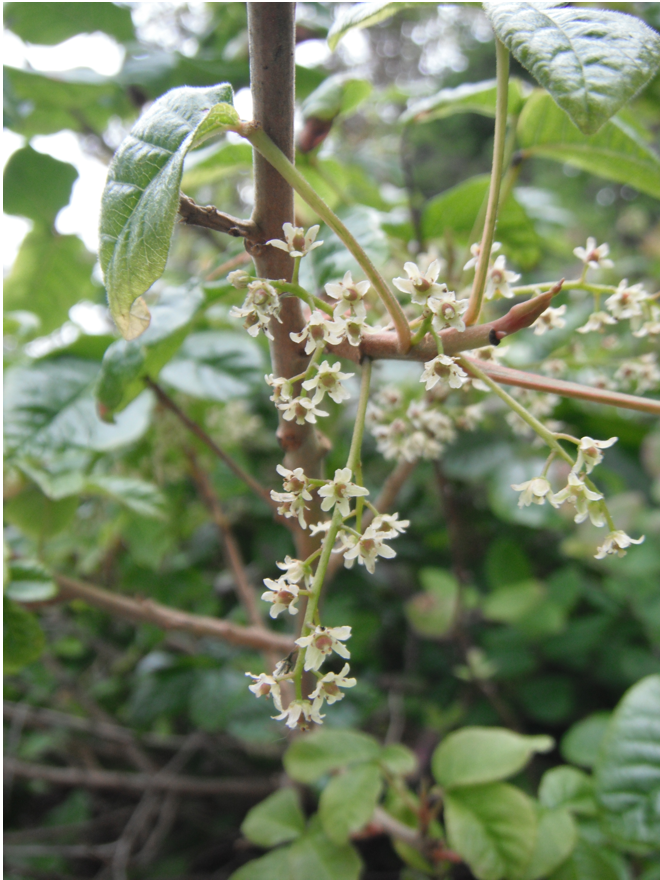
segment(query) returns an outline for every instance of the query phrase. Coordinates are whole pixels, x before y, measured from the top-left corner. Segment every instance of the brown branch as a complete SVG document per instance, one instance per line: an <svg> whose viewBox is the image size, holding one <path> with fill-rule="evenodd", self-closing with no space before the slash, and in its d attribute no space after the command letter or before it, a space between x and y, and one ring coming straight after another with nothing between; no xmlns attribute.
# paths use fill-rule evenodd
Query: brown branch
<svg viewBox="0 0 660 880"><path fill-rule="evenodd" d="M164 390L161 386L149 377L145 377L146 384L153 390L161 404L168 409L199 439L240 479L272 509L276 509L277 505L271 498L269 493L257 480L244 470L205 432L203 428L187 416Z"/></svg>
<svg viewBox="0 0 660 880"><path fill-rule="evenodd" d="M47 856L58 856L64 858L95 859L106 861L112 857L115 847L115 843L97 845L77 844L70 845L54 844L5 845L4 853L7 858L31 858Z"/></svg>
<svg viewBox="0 0 660 880"><path fill-rule="evenodd" d="M142 793L146 790L169 791L184 795L215 795L229 797L243 797L256 800L265 797L278 787L278 780L259 778L202 778L184 775L135 773L119 771L95 770L86 770L72 767L60 767L26 762L13 758L7 758L4 765L17 777L42 780L51 784L75 787L95 788L111 790L132 791Z"/></svg>
<svg viewBox="0 0 660 880"><path fill-rule="evenodd" d="M253 240L257 233L257 228L253 220L242 220L220 211L213 206L200 206L191 198L181 192L178 210L184 224L206 228L221 232L234 237L241 237Z"/></svg>
<svg viewBox="0 0 660 880"><path fill-rule="evenodd" d="M133 598L109 591L59 574L55 579L60 587L60 595L64 600L81 599L93 606L134 622L150 623L167 630L182 630L199 637L217 638L233 644L254 649L288 654L293 648L293 637L279 634L252 626L245 627L221 619L188 613L160 604L151 599Z"/></svg>
<svg viewBox="0 0 660 880"><path fill-rule="evenodd" d="M222 538L228 562L234 576L237 594L251 624L255 627L265 629L256 593L248 578L243 561L239 545L234 535L229 521L223 510L219 499L211 484L209 477L200 467L197 458L192 450L188 450L187 454L190 462L192 475L199 492L211 514Z"/></svg>

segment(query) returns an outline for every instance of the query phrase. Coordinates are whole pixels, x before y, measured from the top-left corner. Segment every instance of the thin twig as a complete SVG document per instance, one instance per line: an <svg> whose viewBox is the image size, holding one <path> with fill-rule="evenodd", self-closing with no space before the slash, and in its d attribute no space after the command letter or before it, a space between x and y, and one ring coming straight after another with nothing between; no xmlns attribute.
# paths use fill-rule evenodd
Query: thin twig
<svg viewBox="0 0 660 880"><path fill-rule="evenodd" d="M203 428L187 416L164 390L161 386L150 378L146 377L145 382L153 390L161 404L172 412L188 429L192 433L206 445L219 459L223 461L236 476L244 482L272 509L276 509L277 505L271 498L269 492L253 477L249 474L210 437Z"/></svg>
<svg viewBox="0 0 660 880"><path fill-rule="evenodd" d="M225 233L231 236L252 239L257 235L257 226L250 220L242 220L222 212L213 206L200 206L191 198L181 192L178 210L184 224L202 227Z"/></svg>
<svg viewBox="0 0 660 880"><path fill-rule="evenodd" d="M112 857L114 851L115 843L95 845L80 844L66 845L33 844L25 845L7 845L4 849L5 856L10 859L33 858L43 856L58 856L64 858L97 859L105 861Z"/></svg>
<svg viewBox="0 0 660 880"><path fill-rule="evenodd" d="M172 629L186 631L199 637L217 638L233 644L260 650L277 652L286 655L294 648L292 637L253 627L245 627L221 619L188 613L160 604L151 599L133 598L116 593L58 574L56 580L60 588L60 595L63 600L82 599L91 605L134 622L150 623L167 630Z"/></svg>

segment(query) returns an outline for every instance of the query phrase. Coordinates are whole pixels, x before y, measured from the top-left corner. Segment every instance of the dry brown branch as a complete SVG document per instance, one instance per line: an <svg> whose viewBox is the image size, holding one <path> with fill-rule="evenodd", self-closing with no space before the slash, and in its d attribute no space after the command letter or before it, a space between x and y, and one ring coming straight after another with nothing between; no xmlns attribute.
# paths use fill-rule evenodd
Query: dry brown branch
<svg viewBox="0 0 660 880"><path fill-rule="evenodd" d="M191 198L181 192L179 206L179 213L183 222L187 225L197 226L218 231L234 237L242 237L248 239L253 239L257 231L255 224L250 220L242 220L222 212L213 206L200 206Z"/></svg>
<svg viewBox="0 0 660 880"><path fill-rule="evenodd" d="M60 597L65 600L81 599L93 606L134 622L150 623L165 629L183 630L199 637L217 638L233 644L260 650L288 654L294 646L292 637L253 627L244 627L221 619L187 613L161 604L149 599L127 597L59 574L55 578L60 588Z"/></svg>
<svg viewBox="0 0 660 880"><path fill-rule="evenodd" d="M26 762L13 758L7 758L4 765L17 777L42 780L52 784L64 786L140 792L150 789L175 792L182 795L194 795L199 796L214 795L258 800L265 797L278 787L278 779L222 778L201 778L185 775L134 773L118 771L96 770L87 770L70 767L58 767Z"/></svg>

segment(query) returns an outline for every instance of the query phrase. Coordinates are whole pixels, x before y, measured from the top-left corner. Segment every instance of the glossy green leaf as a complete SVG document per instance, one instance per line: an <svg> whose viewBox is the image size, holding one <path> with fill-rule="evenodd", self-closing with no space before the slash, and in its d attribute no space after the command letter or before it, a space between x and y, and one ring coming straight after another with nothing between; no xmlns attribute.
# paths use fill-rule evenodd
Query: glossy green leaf
<svg viewBox="0 0 660 880"><path fill-rule="evenodd" d="M351 113L368 97L372 90L372 84L366 80L356 78L346 74L338 74L329 77L313 92L306 99L303 103L301 109L304 119L313 118L324 120L331 120L341 113Z"/></svg>
<svg viewBox="0 0 660 880"><path fill-rule="evenodd" d="M436 94L413 103L399 119L404 123L414 122L425 123L459 113L473 112L492 117L496 114L496 79L475 83L466 83L454 88L443 89ZM509 116L518 116L531 90L528 84L512 76L509 81L507 109Z"/></svg>
<svg viewBox="0 0 660 880"><path fill-rule="evenodd" d="M425 4L418 2L389 2L380 0L373 2L357 3L340 8L339 13L328 34L328 43L331 49L335 49L341 39L351 30L370 27L393 16L404 9Z"/></svg>
<svg viewBox="0 0 660 880"><path fill-rule="evenodd" d="M390 774L405 776L410 775L416 772L418 768L418 759L414 752L405 745L398 743L392 743L383 747L379 760L380 765Z"/></svg>
<svg viewBox="0 0 660 880"><path fill-rule="evenodd" d="M39 44L52 45L62 42L77 34L101 31L110 35L123 42L135 38L130 9L110 2L87 3L69 2L12 2L4 5L4 25L26 42Z"/></svg>
<svg viewBox="0 0 660 880"><path fill-rule="evenodd" d="M570 856L576 845L578 837L576 825L569 812L564 809L546 809L540 808L538 816L538 832L535 846L530 863L520 877L520 880L540 880L546 878L562 864Z"/></svg>
<svg viewBox="0 0 660 880"><path fill-rule="evenodd" d="M290 877L290 855L291 847L287 846L273 851L259 858L250 861L231 874L229 880L273 880L279 878Z"/></svg>
<svg viewBox="0 0 660 880"><path fill-rule="evenodd" d="M599 749L611 716L610 712L599 712L591 715L573 725L562 739L560 748L563 758L573 764L589 768L593 767L596 761Z"/></svg>
<svg viewBox="0 0 660 880"><path fill-rule="evenodd" d="M97 494L114 500L141 516L152 519L166 519L164 496L156 486L136 478L107 475L94 475L85 480L84 491L90 494Z"/></svg>
<svg viewBox="0 0 660 880"><path fill-rule="evenodd" d="M630 880L630 873L627 865L621 855L606 847L600 846L584 839L580 838L577 843L573 852L569 857L551 876L550 880Z"/></svg>
<svg viewBox="0 0 660 880"><path fill-rule="evenodd" d="M145 331L150 315L141 295L161 276L166 264L179 203L180 184L185 156L195 143L212 133L218 133L230 125L232 90L228 83L208 88L184 87L172 90L155 102L136 124L115 155L110 167L102 201L99 257L105 280L112 315L125 338L132 339Z"/></svg>
<svg viewBox="0 0 660 880"><path fill-rule="evenodd" d="M69 309L80 300L98 300L102 289L93 281L91 275L95 259L77 236L53 234L47 227L39 225L30 231L23 241L9 277L6 279L4 289L5 309L26 309L38 315L41 322L41 333L47 333L59 327L68 317Z"/></svg>
<svg viewBox="0 0 660 880"><path fill-rule="evenodd" d="M250 169L252 165L252 149L249 143L223 143L191 153L186 162L181 184L182 191L189 192L201 186L217 182L238 169Z"/></svg>
<svg viewBox="0 0 660 880"><path fill-rule="evenodd" d="M595 793L600 809L601 824L620 849L641 854L660 849L660 800L657 795L660 790L660 675L649 675L627 691L618 705L610 721L601 745L595 767Z"/></svg>
<svg viewBox="0 0 660 880"><path fill-rule="evenodd" d="M639 18L620 13L590 8L560 8L558 3L504 2L485 0L484 7L498 37L519 61L551 95L583 133L594 134L651 79L660 66L660 37Z"/></svg>
<svg viewBox="0 0 660 880"><path fill-rule="evenodd" d="M5 592L10 599L21 602L34 602L47 600L55 596L58 591L57 585L47 569L35 560L13 560L9 567L9 577Z"/></svg>
<svg viewBox="0 0 660 880"><path fill-rule="evenodd" d="M425 569L419 574L425 591L415 595L407 602L405 607L406 615L411 626L419 635L430 638L438 638L447 634L454 624L458 608L459 594L459 587L455 578L447 572L437 569Z"/></svg>
<svg viewBox="0 0 660 880"><path fill-rule="evenodd" d="M361 732L344 730L319 730L295 741L286 752L284 758L284 766L290 777L299 782L311 783L333 770L379 758L380 747L374 738Z"/></svg>
<svg viewBox="0 0 660 880"><path fill-rule="evenodd" d="M3 208L5 213L23 216L48 225L53 223L59 210L68 204L73 185L79 174L73 165L58 160L46 154L37 152L29 145L14 152L7 163L3 175Z"/></svg>
<svg viewBox="0 0 660 880"><path fill-rule="evenodd" d="M3 650L4 674L13 674L26 665L38 659L45 646L45 637L36 617L10 599L5 596L3 600Z"/></svg>
<svg viewBox="0 0 660 880"><path fill-rule="evenodd" d="M529 865L535 848L538 830L538 820L534 804L528 796L518 789L503 783L494 783L453 790L445 795L445 817L449 846L461 855L467 863L477 880L499 880L503 878L518 877Z"/></svg>
<svg viewBox="0 0 660 880"><path fill-rule="evenodd" d="M242 833L253 843L264 848L271 847L294 840L305 831L305 818L300 807L298 797L293 788L283 788L268 797L250 810L243 821L241 828Z"/></svg>
<svg viewBox="0 0 660 880"><path fill-rule="evenodd" d="M321 830L312 818L309 831L294 842L290 847L289 856L290 873L284 876L295 880L358 880L362 867L361 859L353 846L347 843L339 845L331 841Z"/></svg>
<svg viewBox="0 0 660 880"><path fill-rule="evenodd" d="M536 608L543 600L545 593L544 586L536 581L530 580L503 587L488 595L482 604L482 610L486 619L503 623L516 623Z"/></svg>
<svg viewBox="0 0 660 880"><path fill-rule="evenodd" d="M598 133L590 136L582 134L546 93L538 91L530 97L520 117L518 131L520 145L527 156L539 156L575 166L598 176L619 182L660 199L660 159L632 128L616 117L606 123Z"/></svg>
<svg viewBox="0 0 660 880"><path fill-rule="evenodd" d="M539 788L539 802L547 809L565 808L571 812L582 815L593 815L596 809L593 782L592 778L582 771L570 766L561 766L550 769L543 775Z"/></svg>
<svg viewBox="0 0 660 880"><path fill-rule="evenodd" d="M436 781L446 789L452 789L458 786L470 786L504 779L515 774L523 768L535 752L548 752L554 747L554 740L548 736L524 736L502 728L466 727L448 735L435 750L432 759L432 770Z"/></svg>
<svg viewBox="0 0 660 880"><path fill-rule="evenodd" d="M49 134L65 129L85 133L91 128L96 131L103 131L111 117L129 118L136 112L124 89L115 81L101 76L89 70L68 71L49 76L26 70L4 67L4 100L5 104L4 125L27 137L37 134Z"/></svg>
<svg viewBox="0 0 660 880"><path fill-rule="evenodd" d="M347 842L351 834L360 830L370 821L382 789L382 780L380 770L376 764L369 763L352 767L345 772L334 776L322 792L319 803L319 815L324 831L330 839L337 844L342 844Z"/></svg>
<svg viewBox="0 0 660 880"><path fill-rule="evenodd" d="M36 540L41 541L52 537L60 533L69 527L75 515L78 505L78 498L70 497L55 501L44 495L37 486L28 486L19 494L6 503L4 507L4 516L5 520L18 528L23 532Z"/></svg>

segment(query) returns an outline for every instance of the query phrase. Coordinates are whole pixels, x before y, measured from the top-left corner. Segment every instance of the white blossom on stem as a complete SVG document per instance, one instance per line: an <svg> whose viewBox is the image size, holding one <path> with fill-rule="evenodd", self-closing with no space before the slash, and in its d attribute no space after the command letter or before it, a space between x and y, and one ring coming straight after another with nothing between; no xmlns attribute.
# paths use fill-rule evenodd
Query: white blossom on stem
<svg viewBox="0 0 660 880"><path fill-rule="evenodd" d="M350 669L348 662L343 667L340 673L336 673L330 672L320 678L315 689L309 695L309 699L314 701L314 705L319 709L325 700L330 705L344 698L345 694L341 692L340 688L350 688L355 686L357 682L355 678L348 678L346 677Z"/></svg>
<svg viewBox="0 0 660 880"><path fill-rule="evenodd" d="M288 582L285 576L282 576L276 580L268 578L264 579L264 584L271 589L264 592L261 597L263 601L272 603L269 614L271 618L276 618L283 611L288 610L291 615L296 615L299 609L295 606L299 596L299 588L294 584Z"/></svg>
<svg viewBox="0 0 660 880"><path fill-rule="evenodd" d="M350 513L350 498L369 495L369 491L363 487L351 482L352 470L347 467L336 470L333 480L328 482L318 490L318 495L323 498L321 505L321 510L328 511L337 505L342 516L347 517Z"/></svg>
<svg viewBox="0 0 660 880"><path fill-rule="evenodd" d="M564 327L566 323L562 316L566 313L566 304L556 308L550 307L537 318L535 322L531 325L535 335L544 335L548 330L555 329L560 329Z"/></svg>
<svg viewBox="0 0 660 880"><path fill-rule="evenodd" d="M312 633L296 640L295 644L306 649L304 668L307 671L319 669L326 656L334 652L345 659L350 659L350 652L343 643L351 636L351 626L331 627L317 626Z"/></svg>
<svg viewBox="0 0 660 880"><path fill-rule="evenodd" d="M645 535L638 539L632 539L622 530L614 530L607 535L603 543L598 549L595 555L595 559L602 559L609 555L617 555L621 557L625 556L628 547L633 544L641 544L645 539Z"/></svg>
<svg viewBox="0 0 660 880"><path fill-rule="evenodd" d="M425 383L426 390L431 390L440 380L445 381L453 388L460 388L469 378L467 374L456 362L455 358L444 355L439 355L431 361L425 363L425 368L420 380Z"/></svg>
<svg viewBox="0 0 660 880"><path fill-rule="evenodd" d="M267 384L274 390L270 400L276 403L292 400L293 395L293 386L290 380L282 377L275 377L274 374L269 374L264 377Z"/></svg>
<svg viewBox="0 0 660 880"><path fill-rule="evenodd" d="M478 265L481 252L481 243L473 243L470 247L471 258L466 263L463 268L466 271ZM491 248L491 254L497 251L501 248L501 242L493 242Z"/></svg>
<svg viewBox="0 0 660 880"><path fill-rule="evenodd" d="M341 382L354 376L354 373L341 373L341 364L337 361L332 367L327 360L317 367L315 375L301 384L306 391L316 390L313 399L314 404L321 402L327 392L332 400L339 404L345 399L349 399L350 395Z"/></svg>
<svg viewBox="0 0 660 880"><path fill-rule="evenodd" d="M320 521L310 526L310 533L312 536L321 535L325 535L328 531L331 524L330 519L325 521Z"/></svg>
<svg viewBox="0 0 660 880"><path fill-rule="evenodd" d="M355 347L359 346L362 338L368 327L366 319L355 315L345 318L337 318L336 323L341 326L341 338L346 337L350 345Z"/></svg>
<svg viewBox="0 0 660 880"><path fill-rule="evenodd" d="M383 538L395 537L399 534L404 534L410 524L410 520L398 520L398 513L392 514L379 514L375 516L371 524L376 531L382 534Z"/></svg>
<svg viewBox="0 0 660 880"><path fill-rule="evenodd" d="M649 297L641 284L636 284L628 287L627 279L623 279L619 284L615 293L608 298L605 302L606 309L616 318L620 320L639 317L643 315L643 305Z"/></svg>
<svg viewBox="0 0 660 880"><path fill-rule="evenodd" d="M596 239L592 237L588 237L586 244L586 248L576 247L573 251L574 255L586 265L592 268L613 268L614 264L611 259L607 259L609 252L609 246L606 242L597 247Z"/></svg>
<svg viewBox="0 0 660 880"><path fill-rule="evenodd" d="M467 299L457 300L455 292L446 290L442 295L434 295L428 298L427 306L433 314L432 324L435 331L439 333L444 329L450 327L462 332L465 330L465 324L462 316L467 309L469 304Z"/></svg>
<svg viewBox="0 0 660 880"><path fill-rule="evenodd" d="M601 493L589 489L576 473L570 472L566 488L552 496L548 496L548 500L557 508L567 501L575 506L577 512L573 520L577 523L581 523L589 517L595 526L600 527L605 524L605 517L600 502L604 498Z"/></svg>
<svg viewBox="0 0 660 880"><path fill-rule="evenodd" d="M660 384L660 371L657 365L657 356L651 352L636 359L622 362L614 376L615 380L627 387L633 388L637 393L641 394L654 389Z"/></svg>
<svg viewBox="0 0 660 880"><path fill-rule="evenodd" d="M548 480L544 477L537 477L521 484L512 484L512 488L516 491L522 492L517 505L521 508L527 506L533 503L540 505L544 504L546 499L552 495L552 488Z"/></svg>
<svg viewBox="0 0 660 880"><path fill-rule="evenodd" d="M279 315L280 309L280 300L277 292L267 281L257 280L247 284L248 293L241 308L234 306L229 313L231 317L245 318L244 327L251 336L256 337L261 329L265 334L272 341L273 337L268 328L270 320L274 318L281 322Z"/></svg>
<svg viewBox="0 0 660 880"><path fill-rule="evenodd" d="M279 578L291 584L298 584L302 579L307 587L312 583L312 574L310 566L305 564L302 560L295 559L286 554L284 562L277 561L276 566L286 573Z"/></svg>
<svg viewBox="0 0 660 880"><path fill-rule="evenodd" d="M286 518L297 518L301 528L306 530L307 526L305 518L305 513L308 509L305 503L303 496L285 492L278 492L271 490L271 498L278 503L277 512Z"/></svg>
<svg viewBox="0 0 660 880"><path fill-rule="evenodd" d="M616 318L603 311L596 311L589 316L587 323L577 329L577 332L584 334L592 332L604 332L606 325L615 325L617 322Z"/></svg>
<svg viewBox="0 0 660 880"><path fill-rule="evenodd" d="M376 530L372 523L360 537L351 533L343 533L342 538L343 544L342 548L344 555L344 564L347 569L352 568L355 560L360 564L365 566L370 573L374 573L376 560L378 556L385 558L392 558L396 557L396 552L384 542L385 536Z"/></svg>
<svg viewBox="0 0 660 880"><path fill-rule="evenodd" d="M432 261L424 274L415 262L406 262L403 267L409 278L398 277L393 279L393 283L398 290L411 295L412 302L421 305L426 305L429 296L437 296L441 297L448 292L445 283L438 284L437 279L440 273L441 263L438 259Z"/></svg>
<svg viewBox="0 0 660 880"><path fill-rule="evenodd" d="M598 465L603 459L602 449L609 448L617 442L618 437L612 437L605 441L597 441L590 437L586 436L581 438L578 447L578 455L573 470L576 474L584 467L586 474L591 473L594 467Z"/></svg>
<svg viewBox="0 0 660 880"><path fill-rule="evenodd" d="M633 333L633 337L642 338L648 335L660 335L660 306L650 302L647 312L647 320L643 321Z"/></svg>
<svg viewBox="0 0 660 880"><path fill-rule="evenodd" d="M500 255L496 259L492 267L489 269L485 291L485 298L489 300L498 294L505 298L511 298L515 295L510 286L511 283L520 279L520 274L506 270L506 259L504 255Z"/></svg>
<svg viewBox="0 0 660 880"><path fill-rule="evenodd" d="M272 716L273 720L286 720L286 726L292 729L298 727L302 730L308 729L310 721L321 725L325 716L320 714L320 705L313 705L310 701L306 700L293 700L278 716Z"/></svg>
<svg viewBox="0 0 660 880"><path fill-rule="evenodd" d="M264 696L267 698L272 698L274 706L278 711L282 711L280 684L272 675L262 673L256 676L246 671L245 675L253 679L253 684L249 686L249 690L258 698Z"/></svg>
<svg viewBox="0 0 660 880"><path fill-rule="evenodd" d="M305 354L309 355L319 348L325 348L326 344L335 345L340 344L345 332L344 323L332 321L321 311L314 311L306 325L300 333L290 333L290 337L294 342L299 343L306 341L305 348Z"/></svg>
<svg viewBox="0 0 660 880"><path fill-rule="evenodd" d="M306 422L315 424L317 420L316 416L325 417L330 414L317 408L316 404L308 397L297 397L290 401L277 404L278 409L282 411L284 420L291 421L295 420L298 425L302 425Z"/></svg>
<svg viewBox="0 0 660 880"><path fill-rule="evenodd" d="M352 314L361 317L366 317L366 309L363 300L370 287L370 283L367 279L359 282L353 282L351 271L347 271L340 282L326 283L325 288L327 294L338 301L334 308L335 312L335 317L339 316L350 307Z"/></svg>
<svg viewBox="0 0 660 880"><path fill-rule="evenodd" d="M280 240L276 239L268 241L267 244L289 253L291 257L296 258L303 257L313 249L322 245L324 241L317 241L315 240L320 228L319 224L311 227L310 227L306 234L303 228L294 226L290 223L283 223L283 229L285 240Z"/></svg>
<svg viewBox="0 0 660 880"><path fill-rule="evenodd" d="M229 273L226 280L234 287L237 289L246 289L251 277L244 269L238 269Z"/></svg>

